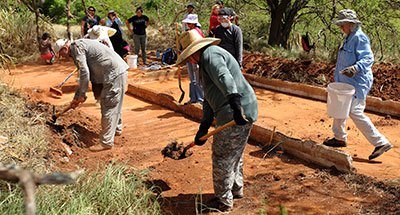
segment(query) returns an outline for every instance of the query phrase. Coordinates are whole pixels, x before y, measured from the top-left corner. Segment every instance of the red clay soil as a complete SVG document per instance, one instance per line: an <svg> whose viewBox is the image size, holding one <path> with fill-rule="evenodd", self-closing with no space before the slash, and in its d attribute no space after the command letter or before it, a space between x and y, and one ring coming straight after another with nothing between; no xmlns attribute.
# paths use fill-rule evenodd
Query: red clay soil
<svg viewBox="0 0 400 215"><path fill-rule="evenodd" d="M333 81L333 75L335 64L323 62L316 62L312 60L291 60L267 56L259 54L248 54L244 56L243 65L243 70L245 73L254 74L262 77L279 79L293 82L297 82L320 86L327 86L327 84ZM396 101L400 101L400 66L388 63L379 63L373 65L374 83L369 95L381 98L384 100L390 99Z"/></svg>
<svg viewBox="0 0 400 215"><path fill-rule="evenodd" d="M159 201L165 214L195 214L195 205L212 197L211 154L211 140L205 146L193 148L193 155L183 160L176 160L162 157L161 150L174 139L187 144L191 142L199 124L191 121L180 114L126 95L123 110L124 131L122 136L116 137L115 146L111 151L91 152L85 147L98 142L97 136L100 128L100 111L90 94L88 99L79 109L69 111L56 120L61 130L54 129L54 125L48 123L51 158L58 170L73 170L81 168L92 170L110 162L119 162L128 164L140 170L144 169L148 171L148 184L159 186L153 189L154 193L159 196ZM393 214L400 212L400 192L398 186L388 184L367 176L338 174L333 171L321 170L317 167L290 157L278 151L272 153L264 159L266 151L250 142L245 151L245 198L236 200L232 214L256 214L261 213L276 214L282 210L286 210L291 214L361 214L370 213ZM13 76L2 78L20 89L30 98L32 109L42 108L38 110L47 113L50 120L52 112L51 105L56 105L58 111L72 99L73 94L65 94L60 98L50 97L48 91L49 87L57 85L73 68L72 62L48 66L26 66L12 71ZM271 96L258 91L261 101L271 100ZM152 83L151 87L156 90L163 89L164 85ZM72 149L72 154L68 155L65 145ZM277 94L274 98L282 101L283 97ZM75 79L68 83L73 84ZM187 80L184 85L188 85Z"/></svg>

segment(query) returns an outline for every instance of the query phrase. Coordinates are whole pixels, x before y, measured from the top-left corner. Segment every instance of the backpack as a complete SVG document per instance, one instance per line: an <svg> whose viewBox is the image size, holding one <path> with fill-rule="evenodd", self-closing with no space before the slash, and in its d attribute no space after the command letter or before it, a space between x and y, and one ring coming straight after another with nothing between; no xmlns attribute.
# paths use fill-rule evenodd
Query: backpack
<svg viewBox="0 0 400 215"><path fill-rule="evenodd" d="M174 49L172 48L167 48L162 55L162 62L163 64L167 64L170 65L175 63L177 59L177 55Z"/></svg>

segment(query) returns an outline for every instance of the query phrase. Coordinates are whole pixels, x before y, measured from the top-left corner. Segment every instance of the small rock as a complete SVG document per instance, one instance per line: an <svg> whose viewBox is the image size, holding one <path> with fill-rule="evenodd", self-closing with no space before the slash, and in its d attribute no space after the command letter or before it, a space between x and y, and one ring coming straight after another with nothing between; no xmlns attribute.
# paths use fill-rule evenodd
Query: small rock
<svg viewBox="0 0 400 215"><path fill-rule="evenodd" d="M351 130L351 129L348 125L347 130Z"/></svg>
<svg viewBox="0 0 400 215"><path fill-rule="evenodd" d="M61 163L66 164L64 163L69 163L69 161L70 161L68 157L62 157L61 159Z"/></svg>
<svg viewBox="0 0 400 215"><path fill-rule="evenodd" d="M325 122L325 120L324 119L320 119L320 122Z"/></svg>

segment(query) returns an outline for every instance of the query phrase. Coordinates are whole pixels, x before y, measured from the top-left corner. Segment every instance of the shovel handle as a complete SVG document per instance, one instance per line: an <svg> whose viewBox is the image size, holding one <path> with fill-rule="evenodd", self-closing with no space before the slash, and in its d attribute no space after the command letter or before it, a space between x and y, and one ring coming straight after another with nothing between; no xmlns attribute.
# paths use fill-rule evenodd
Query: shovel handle
<svg viewBox="0 0 400 215"><path fill-rule="evenodd" d="M231 127L237 124L235 122L234 120L231 121L219 127L208 133L200 138L200 140L204 141L205 140L211 136L212 136L218 133L226 128ZM194 142L192 142L184 148L184 152L185 152L189 149L196 145Z"/></svg>
<svg viewBox="0 0 400 215"><path fill-rule="evenodd" d="M200 140L203 141L209 138L209 137L214 135L218 133L226 128L231 127L236 124L234 120L233 120L229 122L219 127L218 127L212 131L201 137Z"/></svg>
<svg viewBox="0 0 400 215"><path fill-rule="evenodd" d="M72 103L71 103L61 111L60 112L55 114L56 119L57 118L62 115L66 112L70 110L71 108L72 110Z"/></svg>
<svg viewBox="0 0 400 215"><path fill-rule="evenodd" d="M69 78L79 69L77 68L76 68L72 71L74 72L72 72L63 80L64 81L60 83L57 87L58 88L62 87L65 83L65 82L69 80Z"/></svg>

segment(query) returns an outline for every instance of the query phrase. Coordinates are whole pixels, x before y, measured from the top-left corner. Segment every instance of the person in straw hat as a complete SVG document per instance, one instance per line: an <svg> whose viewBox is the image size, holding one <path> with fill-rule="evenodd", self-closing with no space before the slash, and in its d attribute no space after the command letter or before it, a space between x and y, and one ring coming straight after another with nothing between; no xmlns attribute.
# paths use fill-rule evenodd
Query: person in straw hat
<svg viewBox="0 0 400 215"><path fill-rule="evenodd" d="M199 65L200 79L203 85L204 92L203 115L199 128L194 140L196 145L202 145L206 142L199 139L207 133L215 118L217 126L221 126L233 120L237 123L233 127L227 128L218 134L214 135L212 149L213 177L213 181L215 197L199 208L202 212L215 210L224 211L230 211L233 206L233 198L243 198L243 154L253 123L257 120L258 110L257 99L253 90L242 74L239 64L231 54L217 45L221 39L211 38L201 38L195 30L191 30L183 33L180 42L184 50L178 58L176 64L179 65L188 61Z"/></svg>
<svg viewBox="0 0 400 215"><path fill-rule="evenodd" d="M355 89L355 94L352 101L350 112L350 117L361 132L375 148L369 158L371 160L381 155L393 147L389 142L376 128L368 117L363 113L366 105L366 98L373 84L373 79L372 66L374 61L374 57L370 45L369 37L361 30L361 23L358 19L356 14L353 10L347 9L339 11L338 18L333 23L340 27L345 36L344 42L339 49L334 76L335 82L346 83L352 85ZM345 129L346 119L334 119L332 129L335 136L328 140L324 141L324 145L335 147L347 147L347 134Z"/></svg>
<svg viewBox="0 0 400 215"><path fill-rule="evenodd" d="M116 52L95 40L87 39L78 39L73 42L67 41L58 49L60 55L67 58L72 57L80 72L79 79L79 85L70 106L75 108L80 104L86 101L86 92L88 91L89 79L93 83L99 83L103 84L100 100L101 112L101 120L100 145L94 145L88 149L95 151L107 150L112 148L114 144L114 136L122 134L122 105L125 88L126 86L128 65Z"/></svg>

